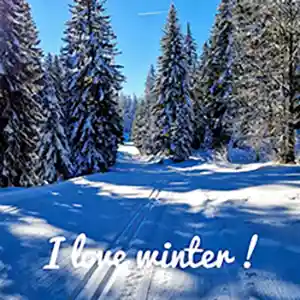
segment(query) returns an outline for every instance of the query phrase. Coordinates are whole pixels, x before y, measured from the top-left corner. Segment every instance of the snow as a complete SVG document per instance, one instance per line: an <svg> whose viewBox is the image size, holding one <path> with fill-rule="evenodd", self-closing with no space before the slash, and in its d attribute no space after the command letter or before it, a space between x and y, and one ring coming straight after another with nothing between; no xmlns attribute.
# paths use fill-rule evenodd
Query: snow
<svg viewBox="0 0 300 300"><path fill-rule="evenodd" d="M4 67L2 62L0 62L0 75L5 75L5 72Z"/></svg>
<svg viewBox="0 0 300 300"><path fill-rule="evenodd" d="M300 167L279 165L269 163L227 164L213 163L208 156L195 155L188 161L178 164L167 161L163 164L150 163L140 158L138 150L128 142L119 149L118 162L111 172L72 179L58 184L28 189L17 189L1 190L0 198L0 299L158 299L299 299L300 291L299 272L300 262ZM202 247L215 252L219 249L229 249L236 257L236 263L217 269L163 269L153 266L146 269L136 269L134 257L138 250L151 249L162 250L165 242L170 241L175 249L184 249L196 234L204 241ZM87 246L90 251L121 248L128 254L125 263L117 268L112 268L105 264L90 270L73 268L70 257L74 240L80 233L85 233L88 239ZM52 246L48 240L56 236L64 236L67 240L62 244L58 259L60 270L43 270L43 266L49 263ZM243 267L251 237L256 233L260 237L251 259L252 267L246 271Z"/></svg>

